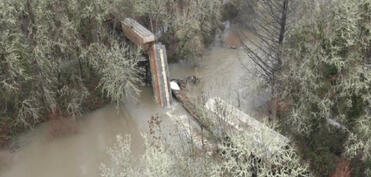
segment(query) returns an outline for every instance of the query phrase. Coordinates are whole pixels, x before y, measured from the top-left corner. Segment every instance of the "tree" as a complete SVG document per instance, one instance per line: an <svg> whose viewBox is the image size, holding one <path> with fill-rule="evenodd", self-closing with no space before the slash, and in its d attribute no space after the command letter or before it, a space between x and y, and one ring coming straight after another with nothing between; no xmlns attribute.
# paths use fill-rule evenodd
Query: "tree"
<svg viewBox="0 0 371 177"><path fill-rule="evenodd" d="M174 46L172 55L176 52L179 58L189 58L200 52L200 47L203 43L213 30L218 21L219 1L213 0L183 1L163 0L148 1L124 0L105 1L101 0L70 0L58 1L36 0L5 0L0 2L0 35L0 100L0 129L13 130L15 126L24 127L31 127L44 120L48 114L55 114L61 117L77 117L86 110L92 100L105 100L101 93L115 102L119 103L129 96L134 98L139 95L140 75L142 71L137 61L142 60L142 54L136 49L130 46L116 27L120 20L125 17L131 17L143 20L144 24L149 26L157 34L163 34L159 41ZM152 23L146 24L147 18Z"/></svg>
<svg viewBox="0 0 371 177"><path fill-rule="evenodd" d="M288 177L308 177L312 176L309 169L309 165L302 161L300 156L296 152L292 145L277 147L275 152L271 154L267 151L267 147L273 148L274 144L271 144L271 141L275 141L275 137L263 136L267 132L245 133L241 132L230 136L231 137L230 141L223 143L221 148L222 154L222 158L216 166L213 172L216 176L233 176L237 177L248 176L254 176L261 177L265 176Z"/></svg>
<svg viewBox="0 0 371 177"><path fill-rule="evenodd" d="M219 134L209 132L217 137L217 151L209 152L202 149L194 148L199 146L194 145L193 137L185 133L182 124L176 124L166 125L168 134L161 129L161 124L155 124L159 126L150 127L150 134L145 134L146 146L145 150L139 163L133 163L133 158L130 152L130 136L122 137L118 135L117 142L108 151L112 161L111 165L102 164L101 169L101 177L132 176L219 176L253 176L300 177L311 176L307 164L302 161L295 151L292 144L286 144L282 146L271 147L277 143L271 143L283 140L274 136L270 136L272 130L268 129L262 129L266 131L237 131L229 126L224 124L215 117L203 117L201 126L210 127L214 130L217 125L216 121L221 123L218 130L223 131ZM207 113L205 108L198 111L205 111L204 116L211 115L211 112ZM205 136L208 141L212 142L212 136ZM218 106L216 109L227 110ZM227 116L231 116L228 112L224 112ZM274 149L274 151L270 151L266 149ZM207 122L213 124L208 126ZM184 125L186 129L190 128ZM208 121L205 119L212 119Z"/></svg>
<svg viewBox="0 0 371 177"><path fill-rule="evenodd" d="M1 8L0 32L1 36L0 47L0 97L1 101L0 105L1 113L0 127L7 126L11 131L16 126L24 126L31 127L44 119L50 113L57 113L64 117L76 117L84 111L82 104L86 103L88 95L97 91L91 83L92 76L102 78L101 85L104 92L108 93L112 90L125 93L138 88L131 84L138 84L137 74L138 69L137 60L127 62L117 59L110 61L106 57L125 57L134 56L136 50L130 49L122 44L111 43L113 47L107 45L107 39L112 39L113 31L105 22L109 17L108 9L114 8L106 1L97 0L91 1L82 1L70 0L54 2L54 1L39 0L13 1L5 0L0 2ZM107 85L113 83L106 81L116 79L118 75L110 74L103 67L112 66L113 61L117 66L112 71L123 70L121 81L129 86L115 85L108 87ZM96 71L91 70L94 59L99 58L103 61L100 66L95 65ZM108 94L115 100L119 98L112 94ZM135 83L124 82L122 77ZM95 46L100 46L93 51L89 49ZM101 54L94 57L93 54Z"/></svg>
<svg viewBox="0 0 371 177"><path fill-rule="evenodd" d="M198 177L205 176L209 176L210 172L208 168L211 162L206 154L194 149L193 145L190 140L184 136L183 132L172 124L165 131L161 129L160 123L151 128L153 128L151 132L144 137L145 141L145 152L138 158L133 157L131 153L131 144L129 135L124 136L118 135L116 139L116 143L108 149L108 153L111 158L111 164L101 164L101 176L106 177L142 176L150 177L163 176L174 176L178 177L185 176L193 176ZM174 132L169 135L168 132Z"/></svg>
<svg viewBox="0 0 371 177"><path fill-rule="evenodd" d="M135 13L144 17L147 21L147 25L151 31L155 33L158 41L160 41L168 46L168 55L170 58L183 59L191 59L198 55L202 52L201 49L210 42L214 32L215 32L220 19L221 2L218 0L188 0L184 1L164 0L140 0L134 2Z"/></svg>
<svg viewBox="0 0 371 177"><path fill-rule="evenodd" d="M243 46L252 61L256 64L259 69L259 72L268 83L272 84L275 79L275 74L279 71L282 64L282 56L281 52L283 43L287 33L290 20L293 19L293 8L297 6L295 1L283 0L274 1L270 0L265 0L261 1L250 1L242 2L244 8L248 8L254 12L247 12L254 16L254 19L250 18L252 21L246 23L250 24L249 33L251 33L256 37L251 38L247 32L240 31L241 38L244 40Z"/></svg>
<svg viewBox="0 0 371 177"><path fill-rule="evenodd" d="M258 1L255 0L251 1L236 1L241 6L240 11L240 17L244 19L239 19L247 28L247 30L240 30L239 34L245 51L248 56L248 61L241 61L241 63L247 71L250 66L246 66L248 62L252 61L252 63L258 76L263 79L271 92L272 105L269 109L270 113L270 119L276 119L276 109L278 108L276 87L280 84L277 76L281 69L284 58L283 55L283 45L290 31L290 29L300 16L298 12L304 10L303 6L304 2L293 0L266 0ZM246 13L245 9L251 10Z"/></svg>
<svg viewBox="0 0 371 177"><path fill-rule="evenodd" d="M304 142L323 157L333 152L329 148L341 149L345 145L344 154L351 158L361 158L364 164L359 171L365 171L370 160L371 121L370 117L370 70L369 66L370 46L370 2L365 0L358 1L352 0L342 0L329 3L319 1L311 2L312 12L305 15L291 33L284 44L282 73L277 77L281 84L277 89L280 93L280 98L291 105L288 111L280 115L285 126L291 130L294 134L298 134L304 138ZM333 163L334 158L329 158L326 165ZM321 142L317 141L321 136L325 140ZM328 143L337 138L336 143ZM321 174L330 173L321 170ZM328 153L322 150L328 148ZM344 143L343 139L347 139Z"/></svg>
<svg viewBox="0 0 371 177"><path fill-rule="evenodd" d="M110 46L109 48L104 45L95 44L90 46L89 51L89 55L91 55L89 62L101 77L98 85L108 98L111 98L112 101L116 102L117 106L126 98L131 98L135 100L140 93L139 85L143 82L140 74L143 72L143 69L138 66L139 61L143 61L143 57L141 52L137 49L130 48L129 46L124 43L119 43L116 39L112 38L110 40Z"/></svg>
<svg viewBox="0 0 371 177"><path fill-rule="evenodd" d="M192 141L178 141L183 138L179 138L170 137L156 141L156 146L150 143L149 137L146 138L146 149L139 162L135 161L131 153L131 149L130 136L117 136L117 142L107 151L111 158L111 165L101 164L101 177L146 176L150 177L155 176L215 176L265 176L288 177L301 177L312 176L307 165L303 163L291 145L277 149L276 153L268 157L262 146L269 146L268 141L260 142L255 142L262 135L241 133L232 136L231 141L227 142L220 147L221 155L214 157L210 156L204 151L192 150L193 145L188 143ZM180 133L178 135L172 134L172 136L185 136Z"/></svg>

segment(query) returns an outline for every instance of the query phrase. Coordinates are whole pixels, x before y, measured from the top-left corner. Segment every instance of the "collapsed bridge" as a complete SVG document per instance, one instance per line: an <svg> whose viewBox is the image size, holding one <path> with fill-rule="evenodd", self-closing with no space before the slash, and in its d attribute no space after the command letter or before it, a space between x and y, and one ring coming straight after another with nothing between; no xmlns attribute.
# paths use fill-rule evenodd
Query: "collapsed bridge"
<svg viewBox="0 0 371 177"><path fill-rule="evenodd" d="M156 102L163 107L168 107L171 105L172 101L171 91L169 83L169 75L167 58L166 51L166 47L160 43L156 43L155 35L150 31L133 19L127 18L121 22L122 29L126 37L140 48L149 56L149 60L151 77L153 91Z"/></svg>
<svg viewBox="0 0 371 177"><path fill-rule="evenodd" d="M195 104L190 101L184 92L187 82L180 80L169 81L169 72L165 46L160 43L156 43L155 35L150 31L133 19L127 18L121 22L122 29L126 37L141 49L149 56L149 60L152 86L154 97L157 103L164 107L169 107L172 103L172 96L174 95L184 108L194 119L198 124L219 139L224 138L218 132L217 120L209 117L205 118L202 112ZM269 142L271 144L265 148L267 155L272 155L280 148L285 146L289 141L287 138L271 129L250 116L231 105L221 99L216 97L217 98L210 98L204 106L204 108L218 117L226 125L230 126L234 130L240 132L242 131L250 133L254 132L260 134L263 142ZM194 137L195 143L200 147L206 145L212 148L218 145L216 144L210 144L203 139L197 132L189 132ZM191 77L191 80L196 83L197 79Z"/></svg>

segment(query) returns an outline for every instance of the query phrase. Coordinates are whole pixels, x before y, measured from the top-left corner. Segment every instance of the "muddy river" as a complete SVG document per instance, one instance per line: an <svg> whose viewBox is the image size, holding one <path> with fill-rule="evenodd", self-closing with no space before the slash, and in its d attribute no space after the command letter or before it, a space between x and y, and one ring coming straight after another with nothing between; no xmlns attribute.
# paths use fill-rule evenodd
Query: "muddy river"
<svg viewBox="0 0 371 177"><path fill-rule="evenodd" d="M108 105L100 109L85 115L73 125L74 133L57 137L51 136L50 127L53 126L51 122L44 123L39 127L20 136L16 142L21 146L14 152L0 151L0 177L95 177L99 176L99 167L100 163L108 161L108 155L105 153L108 147L114 143L116 135L121 134L130 134L132 138L132 150L135 155L140 155L144 150L144 141L141 134L148 132L148 122L151 117L156 114L163 114L170 111L179 115L186 115L186 113L179 104L175 103L170 109L163 109L154 103L153 97L150 88L144 88L141 97L137 103L127 103L117 109L115 105ZM237 46L231 46L227 45L222 41L230 34L222 33L220 39L216 40L215 44L207 51L203 57L192 63L182 62L171 64L169 65L171 78L183 78L190 75L194 75L200 78L200 83L194 97L202 93L211 96L219 96L228 100L246 112L252 111L267 101L267 96L266 92L262 92L255 86L257 85L253 75L246 72L246 68L241 66L240 60L246 60L246 55L243 50ZM165 121L175 121L177 116L167 117Z"/></svg>

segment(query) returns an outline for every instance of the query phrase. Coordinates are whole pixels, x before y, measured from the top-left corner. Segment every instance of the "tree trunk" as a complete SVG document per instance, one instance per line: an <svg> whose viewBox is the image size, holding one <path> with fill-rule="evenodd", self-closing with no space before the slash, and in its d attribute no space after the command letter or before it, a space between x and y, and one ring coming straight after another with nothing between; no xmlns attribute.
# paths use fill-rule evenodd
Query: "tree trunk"
<svg viewBox="0 0 371 177"><path fill-rule="evenodd" d="M288 9L288 0L284 0L283 5L281 18L281 22L280 26L281 26L280 30L278 43L279 45L279 50L277 60L278 58L277 65L278 65L276 69L279 70L279 67L280 69L282 63L281 56L281 48L283 43L284 37L286 30L287 15Z"/></svg>

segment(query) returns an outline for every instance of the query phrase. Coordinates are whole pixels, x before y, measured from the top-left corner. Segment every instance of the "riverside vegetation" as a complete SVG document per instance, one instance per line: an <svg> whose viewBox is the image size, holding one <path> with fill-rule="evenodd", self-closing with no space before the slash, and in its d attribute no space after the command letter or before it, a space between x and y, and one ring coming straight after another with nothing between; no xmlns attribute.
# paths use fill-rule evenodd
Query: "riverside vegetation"
<svg viewBox="0 0 371 177"><path fill-rule="evenodd" d="M1 134L0 142L4 142L13 136L16 131L32 127L45 120L48 114L58 114L59 116L76 118L93 105L100 105L108 98L118 103L130 95L134 97L140 93L139 86L143 79L141 74L143 70L138 63L144 57L139 51L128 44L120 33L116 32L116 27L120 26L119 20L127 16L136 17L151 28L156 34L162 33L158 40L167 43L172 43L177 56L188 57L200 54L201 47L194 47L208 41L218 22L218 1L191 1L187 3L181 3L174 0L164 1L156 1L116 0L112 1L94 0L73 0L57 1L35 0L1 0L0 5L0 31L1 35L0 52L1 59L0 64L0 109L0 130Z"/></svg>
<svg viewBox="0 0 371 177"><path fill-rule="evenodd" d="M141 161L144 166L132 166L130 155L130 136L117 136L117 143L108 151L113 163L101 166L101 176L107 177L124 176L298 176L371 176L371 88L371 33L371 0L352 0L310 1L288 0L267 1L249 0L232 0L225 3L218 0L69 0L57 1L35 0L1 0L0 5L0 112L0 142L5 142L21 129L32 127L43 121L52 113L64 117L76 118L84 112L109 100L119 104L126 99L140 94L141 74L143 70L140 65L143 55L139 50L131 46L117 30L123 17L134 17L156 34L157 40L169 46L168 56L171 60L190 59L200 56L214 38L222 20L229 19L246 27L261 40L253 45L246 39L244 47L257 67L258 74L272 91L271 121L275 129L291 139L291 143L286 147L281 148L269 159L257 147L269 146L265 141L253 142L262 135L254 134L225 132L231 138L221 146L223 155L211 156L204 152L195 150L190 142L174 141L165 135L154 142L149 137L146 141L146 150ZM345 167L336 168L337 161ZM241 40L247 37L241 33Z"/></svg>

